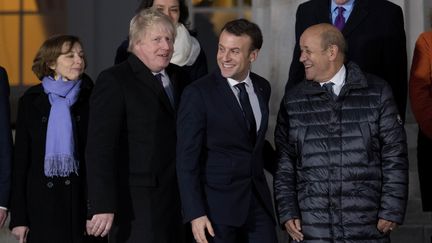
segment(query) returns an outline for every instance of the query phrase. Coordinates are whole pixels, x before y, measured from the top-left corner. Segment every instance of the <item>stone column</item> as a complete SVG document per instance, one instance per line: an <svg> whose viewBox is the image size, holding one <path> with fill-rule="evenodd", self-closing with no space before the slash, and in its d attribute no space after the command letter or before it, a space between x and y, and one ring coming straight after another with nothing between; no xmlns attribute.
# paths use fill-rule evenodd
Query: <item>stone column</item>
<svg viewBox="0 0 432 243"><path fill-rule="evenodd" d="M270 108L269 127L267 135L270 141L273 141L273 133L280 102L283 96L285 87L288 77L288 73L292 58L292 54L295 41L295 17L297 6L306 0L253 0L253 21L257 23L262 29L264 37L264 44L257 60L253 66L253 71L256 72L269 80L272 87L272 94L269 106Z"/></svg>

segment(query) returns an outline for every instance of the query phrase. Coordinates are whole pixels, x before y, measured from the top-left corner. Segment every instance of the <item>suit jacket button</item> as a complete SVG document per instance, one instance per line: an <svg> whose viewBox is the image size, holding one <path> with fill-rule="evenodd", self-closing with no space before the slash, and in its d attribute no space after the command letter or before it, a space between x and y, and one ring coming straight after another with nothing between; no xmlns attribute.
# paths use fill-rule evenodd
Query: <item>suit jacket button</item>
<svg viewBox="0 0 432 243"><path fill-rule="evenodd" d="M80 120L80 116L78 114L75 118L78 123Z"/></svg>
<svg viewBox="0 0 432 243"><path fill-rule="evenodd" d="M52 183L51 181L47 183L47 187L50 188L52 188L54 186L53 181Z"/></svg>
<svg viewBox="0 0 432 243"><path fill-rule="evenodd" d="M67 180L66 179L64 183L66 186L70 185L71 181L68 179Z"/></svg>
<svg viewBox="0 0 432 243"><path fill-rule="evenodd" d="M47 122L48 118L47 120L47 117L43 116L41 120L43 123Z"/></svg>

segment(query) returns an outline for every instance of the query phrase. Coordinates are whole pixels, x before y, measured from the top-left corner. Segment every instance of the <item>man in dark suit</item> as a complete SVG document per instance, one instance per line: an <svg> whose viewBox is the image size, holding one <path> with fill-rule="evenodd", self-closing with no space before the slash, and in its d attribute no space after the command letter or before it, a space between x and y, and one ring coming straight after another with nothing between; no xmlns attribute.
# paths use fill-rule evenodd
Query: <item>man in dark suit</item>
<svg viewBox="0 0 432 243"><path fill-rule="evenodd" d="M346 39L348 48L347 53L347 60L356 62L363 71L377 75L389 83L393 92L401 118L404 122L407 99L407 61L406 40L404 26L403 14L401 8L397 5L386 0L311 0L299 5L297 10L296 19L296 41L286 90L301 82L304 78L304 67L299 60L300 56L299 39L304 30L310 26L320 23L329 23L337 25L338 7L343 7L343 15L345 23L341 28L342 33Z"/></svg>
<svg viewBox="0 0 432 243"><path fill-rule="evenodd" d="M263 170L264 163L263 154L263 145L268 123L268 103L270 95L270 86L267 80L250 71L251 63L255 61L262 44L262 35L258 25L243 19L230 21L224 26L220 35L217 58L219 69L188 86L183 95L179 110L177 128L177 169L184 221L191 222L193 235L197 242L234 243L241 242L260 243L264 242L269 243L276 242L274 217L270 194Z"/></svg>
<svg viewBox="0 0 432 243"><path fill-rule="evenodd" d="M0 228L3 227L7 217L7 209L9 201L10 184L11 182L10 178L11 168L11 159L12 141L10 123L10 116L9 93L9 88L8 77L6 71L3 67L0 67Z"/></svg>
<svg viewBox="0 0 432 243"><path fill-rule="evenodd" d="M179 194L175 171L176 123L176 114L175 110L181 86L181 76L178 71L180 67L169 65L173 50L173 41L175 37L175 28L169 18L156 10L147 9L139 12L131 21L129 51L132 53L127 60L102 72L97 79L90 101L90 114L88 138L86 153L88 186L89 212L92 217L87 228L88 233L96 236L109 234L109 242L128 242L139 243L143 242L162 243L181 242L182 226Z"/></svg>

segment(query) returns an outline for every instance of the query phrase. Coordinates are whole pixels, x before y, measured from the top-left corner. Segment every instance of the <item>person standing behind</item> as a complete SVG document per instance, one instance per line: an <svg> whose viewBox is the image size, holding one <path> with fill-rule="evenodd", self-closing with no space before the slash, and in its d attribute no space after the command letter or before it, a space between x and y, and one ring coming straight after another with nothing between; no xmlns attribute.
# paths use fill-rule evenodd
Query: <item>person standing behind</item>
<svg viewBox="0 0 432 243"><path fill-rule="evenodd" d="M387 0L311 0L299 5L297 11L295 28L296 42L291 63L286 90L291 88L304 79L304 68L302 64L299 60L301 53L299 45L299 39L304 30L312 25L320 23L328 23L339 26L347 42L347 60L352 61L359 65L363 71L376 75L388 82L392 89L401 118L405 122L405 115L407 99L407 62L406 39L404 28L403 12L399 6ZM342 16L337 17L339 12L338 7L343 7Z"/></svg>
<svg viewBox="0 0 432 243"><path fill-rule="evenodd" d="M390 242L389 234L395 227L403 222L407 203L408 191L408 163L406 137L404 127L398 113L389 85L379 77L362 72L357 64L350 62L344 65L346 43L342 34L337 28L329 24L318 24L307 28L300 38L301 60L305 68L306 79L292 89L285 93L278 116L275 134L275 141L278 153L278 165L274 182L276 202L280 221L294 241L347 242Z"/></svg>
<svg viewBox="0 0 432 243"><path fill-rule="evenodd" d="M432 31L422 33L418 38L415 47L413 58L409 85L411 106L415 117L419 126L417 149L418 170L420 183L420 187L423 211L432 211L432 196L428 187L431 183L430 178L430 172L432 171L432 167L431 163L432 159L431 151L432 147L432 67Z"/></svg>
<svg viewBox="0 0 432 243"><path fill-rule="evenodd" d="M183 71L188 74L187 81L191 82L196 80L208 73L206 56L197 39L191 35L189 30L186 28L189 14L188 9L184 0L142 0L138 8L137 12L143 9L151 8L152 7L160 11L170 18L176 27L176 38L174 44L174 51L173 56L170 61L171 63L182 67ZM115 60L115 65L127 59L129 53L127 50L129 44L129 40L125 40L119 47L117 50Z"/></svg>
<svg viewBox="0 0 432 243"><path fill-rule="evenodd" d="M32 70L42 82L28 89L19 101L16 129L14 161L12 171L12 187L10 208L11 216L10 227L14 236L21 242L51 242L76 243L89 242L84 235L86 222L86 196L84 148L86 144L89 96L94 83L83 73L86 67L84 53L81 42L77 37L68 35L57 35L46 40L39 49L33 61Z"/></svg>
<svg viewBox="0 0 432 243"><path fill-rule="evenodd" d="M87 229L88 233L96 236L109 234L109 242L138 242L167 243L182 242L183 225L181 221L180 201L175 171L176 125L176 109L184 80L179 66L170 64L175 36L175 26L167 16L154 9L144 9L135 15L130 23L129 50L131 54L126 61L105 70L99 74L90 102L90 114L88 144L86 150L89 206L92 217Z"/></svg>
<svg viewBox="0 0 432 243"><path fill-rule="evenodd" d="M10 123L10 117L9 88L8 76L6 70L2 67L0 67L0 228L3 227L8 215L9 196L10 192L11 176L12 144L12 137Z"/></svg>
<svg viewBox="0 0 432 243"><path fill-rule="evenodd" d="M177 170L184 220L191 223L193 235L197 242L234 243L238 242L261 243L271 243L276 242L275 222L270 194L264 173L263 145L268 123L268 103L270 95L270 86L267 80L250 71L251 65L256 59L262 44L262 35L258 26L244 19L227 22L220 33L217 60L219 69L188 86L184 92L178 113L177 134Z"/></svg>

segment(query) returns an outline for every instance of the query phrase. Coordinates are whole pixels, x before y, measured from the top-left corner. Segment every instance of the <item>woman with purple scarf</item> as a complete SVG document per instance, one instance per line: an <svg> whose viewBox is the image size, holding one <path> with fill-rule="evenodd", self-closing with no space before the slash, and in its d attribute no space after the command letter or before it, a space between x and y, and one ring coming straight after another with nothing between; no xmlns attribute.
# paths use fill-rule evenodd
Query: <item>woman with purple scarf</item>
<svg viewBox="0 0 432 243"><path fill-rule="evenodd" d="M86 220L86 194L84 150L86 143L89 97L93 84L89 77L83 74L86 64L81 42L76 36L59 35L50 38L44 42L35 57L33 63L32 70L42 82L28 89L19 101L16 129L15 153L12 171L11 217L10 227L13 235L21 242L32 243L36 242L45 243L74 243L89 242L84 235Z"/></svg>

